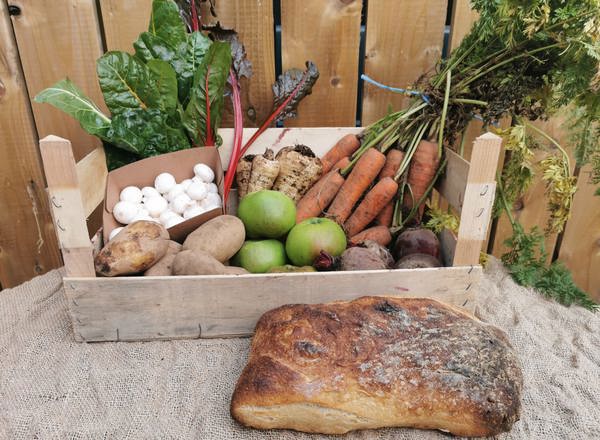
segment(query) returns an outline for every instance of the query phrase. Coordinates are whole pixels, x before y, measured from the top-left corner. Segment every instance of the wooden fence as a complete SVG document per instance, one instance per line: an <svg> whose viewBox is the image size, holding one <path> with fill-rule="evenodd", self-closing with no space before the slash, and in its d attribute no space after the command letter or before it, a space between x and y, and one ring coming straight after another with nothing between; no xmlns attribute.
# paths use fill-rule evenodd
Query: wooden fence
<svg viewBox="0 0 600 440"><path fill-rule="evenodd" d="M279 70L302 65L308 58L318 65L321 75L312 96L303 102L298 119L285 123L290 126L351 126L370 123L384 114L390 106L398 109L407 99L364 83L359 79L362 72L383 83L405 87L431 69L443 53L445 43L448 50L457 46L477 16L469 8L468 0L237 0L215 0L218 19L224 26L238 29L254 68L254 76L243 97L246 126L254 126L260 123L271 108L271 84ZM95 73L95 60L106 50L131 50L131 44L147 24L152 0L0 0L0 183L0 282L2 287L14 286L61 264L48 207L37 142L39 138L52 133L72 140L77 160L98 145L98 140L84 133L77 123L49 106L32 103L32 99L40 90L67 76L73 80L98 103L102 101ZM575 199L573 215L563 236L548 238L548 250L567 264L581 287L600 300L600 198L594 197L588 169L580 170L580 190ZM526 227L545 224L547 217L543 197L543 185L538 179L530 192L515 206L515 214ZM489 250L499 256L511 227L501 218L490 237ZM563 135L559 119L545 124L546 128L560 139ZM481 126L474 122L467 135L471 138L479 134ZM205 14L206 21L216 20Z"/></svg>

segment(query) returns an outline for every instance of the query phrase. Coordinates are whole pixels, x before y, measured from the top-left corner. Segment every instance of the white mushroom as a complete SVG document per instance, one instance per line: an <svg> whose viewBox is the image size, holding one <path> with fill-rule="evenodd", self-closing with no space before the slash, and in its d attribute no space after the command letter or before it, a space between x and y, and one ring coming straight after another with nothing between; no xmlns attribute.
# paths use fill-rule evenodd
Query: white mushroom
<svg viewBox="0 0 600 440"><path fill-rule="evenodd" d="M194 166L193 170L196 177L197 177L205 183L209 183L213 182L215 176L213 170L205 164L199 163Z"/></svg>
<svg viewBox="0 0 600 440"><path fill-rule="evenodd" d="M186 220L182 217L178 215L170 217L169 217L167 221L164 226L168 229Z"/></svg>
<svg viewBox="0 0 600 440"><path fill-rule="evenodd" d="M113 239L120 231L124 229L124 227L117 227L110 232L109 237L109 241Z"/></svg>
<svg viewBox="0 0 600 440"><path fill-rule="evenodd" d="M192 182L192 179L185 179L179 184L183 187L184 191L187 191L188 188Z"/></svg>
<svg viewBox="0 0 600 440"><path fill-rule="evenodd" d="M113 208L113 216L118 222L123 224L127 224L131 223L134 218L138 213L138 207L136 204L126 201L118 201Z"/></svg>
<svg viewBox="0 0 600 440"><path fill-rule="evenodd" d="M156 189L159 193L164 194L168 193L176 184L175 178L172 174L168 173L162 173L157 176L155 180L154 185Z"/></svg>
<svg viewBox="0 0 600 440"><path fill-rule="evenodd" d="M141 189L142 194L144 198L149 198L155 196L160 196L160 194L154 187L146 186Z"/></svg>
<svg viewBox="0 0 600 440"><path fill-rule="evenodd" d="M208 193L206 197L206 203L210 205L213 205L217 207L221 207L222 205L222 201L220 195L215 193Z"/></svg>
<svg viewBox="0 0 600 440"><path fill-rule="evenodd" d="M144 206L148 212L150 216L155 218L160 216L160 214L166 210L168 206L168 202L163 197L159 196L157 197L151 197L144 200Z"/></svg>
<svg viewBox="0 0 600 440"><path fill-rule="evenodd" d="M164 196L167 201L171 202L177 195L185 193L185 189L183 185L181 184L177 184Z"/></svg>
<svg viewBox="0 0 600 440"><path fill-rule="evenodd" d="M120 201L125 201L130 202L136 204L141 202L142 198L142 191L138 187L134 186L128 186L123 189L120 193Z"/></svg>
<svg viewBox="0 0 600 440"><path fill-rule="evenodd" d="M218 194L218 186L214 183L209 183L207 186L208 191L209 193L213 193Z"/></svg>
<svg viewBox="0 0 600 440"><path fill-rule="evenodd" d="M174 216L178 216L178 214L169 209L168 209L162 212L159 217L159 221L164 225L169 218Z"/></svg>
<svg viewBox="0 0 600 440"><path fill-rule="evenodd" d="M178 214L182 214L192 203L191 204L192 201L190 197L186 194L180 194L172 201L170 206L172 211L173 211Z"/></svg>
<svg viewBox="0 0 600 440"><path fill-rule="evenodd" d="M183 219L187 219L198 216L204 213L205 211L202 207L196 204L194 204L186 209L183 214Z"/></svg>
<svg viewBox="0 0 600 440"><path fill-rule="evenodd" d="M196 200L202 200L207 196L208 192L207 184L200 182L194 182L187 188L187 194L191 199Z"/></svg>

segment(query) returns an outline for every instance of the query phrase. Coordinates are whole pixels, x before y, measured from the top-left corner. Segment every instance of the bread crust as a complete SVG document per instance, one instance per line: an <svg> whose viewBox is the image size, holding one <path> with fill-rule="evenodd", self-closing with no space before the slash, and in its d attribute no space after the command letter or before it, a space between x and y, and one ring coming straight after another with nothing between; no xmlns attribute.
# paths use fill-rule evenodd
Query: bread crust
<svg viewBox="0 0 600 440"><path fill-rule="evenodd" d="M288 305L266 312L257 324L248 362L238 381L231 401L231 415L245 426L263 429L284 428L313 433L342 434L352 430L394 426L444 430L460 436L492 436L509 430L519 418L522 386L522 375L518 359L505 334L499 329L478 320L466 312L431 299L415 298L363 297L353 301L314 305Z"/></svg>

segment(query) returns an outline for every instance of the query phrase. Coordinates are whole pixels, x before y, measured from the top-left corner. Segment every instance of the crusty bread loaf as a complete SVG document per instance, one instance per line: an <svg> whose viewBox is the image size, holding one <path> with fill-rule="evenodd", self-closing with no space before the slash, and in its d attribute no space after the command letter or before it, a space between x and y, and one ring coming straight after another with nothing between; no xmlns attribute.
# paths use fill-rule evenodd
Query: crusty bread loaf
<svg viewBox="0 0 600 440"><path fill-rule="evenodd" d="M437 429L465 436L486 436L508 431L519 417L522 375L517 357L502 330L480 321L463 311L430 299L375 297L364 297L353 301L316 305L288 305L265 313L258 322L252 343L249 361L237 383L231 402L231 415L242 424L261 429L284 428L313 433L340 434L353 430L391 426Z"/></svg>

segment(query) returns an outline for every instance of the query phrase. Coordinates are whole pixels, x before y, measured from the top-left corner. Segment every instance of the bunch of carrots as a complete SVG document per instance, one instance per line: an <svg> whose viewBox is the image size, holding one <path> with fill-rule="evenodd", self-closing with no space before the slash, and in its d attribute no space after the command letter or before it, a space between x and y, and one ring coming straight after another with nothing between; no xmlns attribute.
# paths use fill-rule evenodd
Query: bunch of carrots
<svg viewBox="0 0 600 440"><path fill-rule="evenodd" d="M403 211L410 212L410 217L421 217L423 210L423 201L429 192L436 177L440 162L438 145L422 139L416 149L408 155L402 150L386 147L378 149L374 147L362 148L360 138L350 133L341 139L321 158L323 167L322 176L310 189L297 204L297 222L313 217L326 216L336 221L343 226L352 243L357 243L367 240L373 240L384 246L388 246L392 239L390 228L398 227L398 214Z"/></svg>

